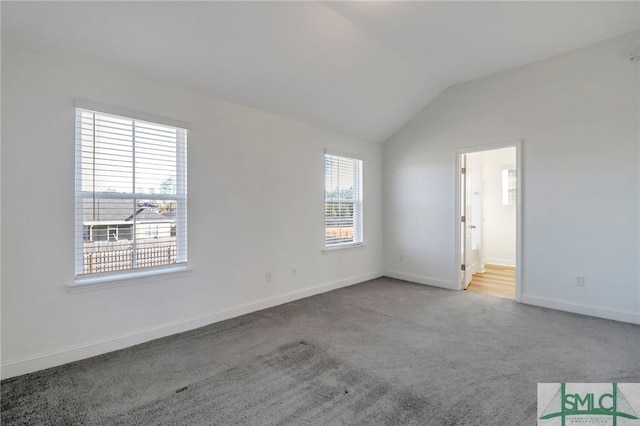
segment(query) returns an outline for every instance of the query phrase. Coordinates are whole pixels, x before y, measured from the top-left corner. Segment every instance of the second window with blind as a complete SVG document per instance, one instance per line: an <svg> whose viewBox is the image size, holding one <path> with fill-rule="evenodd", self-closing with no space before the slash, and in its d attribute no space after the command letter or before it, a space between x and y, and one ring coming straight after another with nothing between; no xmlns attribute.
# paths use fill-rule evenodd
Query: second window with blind
<svg viewBox="0 0 640 426"><path fill-rule="evenodd" d="M352 156L329 152L325 152L324 161L325 191L325 203L324 242L325 249L331 249L344 248L363 244L364 240L363 229L363 160Z"/></svg>

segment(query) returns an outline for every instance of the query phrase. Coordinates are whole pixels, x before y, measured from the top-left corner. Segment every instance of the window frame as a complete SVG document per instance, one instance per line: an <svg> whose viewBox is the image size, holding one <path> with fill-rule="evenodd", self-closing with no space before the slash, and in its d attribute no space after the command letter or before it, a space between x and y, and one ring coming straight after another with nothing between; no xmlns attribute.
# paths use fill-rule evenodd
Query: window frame
<svg viewBox="0 0 640 426"><path fill-rule="evenodd" d="M515 166L504 166L501 173L502 190L501 199L503 207L515 207L517 198L517 170Z"/></svg>
<svg viewBox="0 0 640 426"><path fill-rule="evenodd" d="M329 252L365 246L364 231L364 158L360 155L325 149L323 157L323 175L324 179L323 190L323 206L324 210L323 217L323 231L324 235L323 252ZM353 194L354 192L353 207L353 241L340 243L327 244L327 238L326 236L327 228L327 156L337 157L352 161L354 161Z"/></svg>
<svg viewBox="0 0 640 426"><path fill-rule="evenodd" d="M187 259L188 249L187 245L188 223L187 210L188 206L187 145L190 134L190 125L174 120L134 112L84 101L75 100L74 109L75 141L74 147L75 155L74 196L75 200L75 233L74 244L75 250L74 265L75 279L68 287L80 286L176 272L188 270ZM145 192L139 192L134 188L128 193L97 191L82 191L83 143L82 134L82 127L79 121L82 111L109 116L138 123L176 128L176 189L175 194L152 194ZM93 197L95 194L96 198L129 200L160 199L174 200L178 203L175 224L182 228L176 235L176 262L162 265L142 267L134 267L127 269L104 272L88 273L84 272L85 265L83 260L85 231L84 226L83 201L89 196ZM133 239L137 239L135 225L131 231ZM132 172L135 172L135 166L132 166Z"/></svg>

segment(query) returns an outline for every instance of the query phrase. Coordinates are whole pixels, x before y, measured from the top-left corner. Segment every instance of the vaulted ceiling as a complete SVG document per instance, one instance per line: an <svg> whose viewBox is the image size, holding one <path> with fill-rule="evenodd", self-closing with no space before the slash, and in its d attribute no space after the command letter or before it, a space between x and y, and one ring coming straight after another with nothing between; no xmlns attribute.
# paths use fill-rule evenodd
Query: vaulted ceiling
<svg viewBox="0 0 640 426"><path fill-rule="evenodd" d="M3 41L22 47L108 67L226 101L286 116L374 141L384 141L450 85L542 59L638 29L640 20L638 2L182 2L3 2L1 6Z"/></svg>

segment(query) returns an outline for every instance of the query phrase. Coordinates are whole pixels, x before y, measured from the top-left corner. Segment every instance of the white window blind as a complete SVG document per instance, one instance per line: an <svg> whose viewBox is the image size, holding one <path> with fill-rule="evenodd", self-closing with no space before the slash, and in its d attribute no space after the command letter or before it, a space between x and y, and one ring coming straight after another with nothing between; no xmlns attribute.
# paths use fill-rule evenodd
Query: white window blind
<svg viewBox="0 0 640 426"><path fill-rule="evenodd" d="M187 130L175 127L78 108L76 112L76 173L75 182L76 210L76 277L94 274L106 274L144 268L159 268L187 262L187 181L186 158Z"/></svg>
<svg viewBox="0 0 640 426"><path fill-rule="evenodd" d="M361 244L363 243L363 165L362 160L355 158L329 153L325 153L325 248L332 248Z"/></svg>

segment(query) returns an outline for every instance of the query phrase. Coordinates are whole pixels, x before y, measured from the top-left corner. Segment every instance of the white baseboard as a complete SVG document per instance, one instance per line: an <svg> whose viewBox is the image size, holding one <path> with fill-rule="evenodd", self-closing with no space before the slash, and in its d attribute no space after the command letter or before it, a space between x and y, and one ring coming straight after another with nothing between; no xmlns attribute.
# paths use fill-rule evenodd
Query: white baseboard
<svg viewBox="0 0 640 426"><path fill-rule="evenodd" d="M434 278L420 275L405 273L397 271L387 270L384 275L388 277L416 283L449 289L454 290L458 290L460 289L457 283Z"/></svg>
<svg viewBox="0 0 640 426"><path fill-rule="evenodd" d="M379 271L368 274L352 277L270 297L235 306L225 310L143 329L105 339L19 359L12 360L2 363L1 370L1 378L4 379L45 369L103 354L174 334L190 330L260 310L362 282L384 276Z"/></svg>
<svg viewBox="0 0 640 426"><path fill-rule="evenodd" d="M505 259L493 258L489 258L486 260L486 264L488 264L500 266L505 266L514 267L516 266L516 262L515 260Z"/></svg>
<svg viewBox="0 0 640 426"><path fill-rule="evenodd" d="M584 315L624 322L635 324L640 324L640 314L636 313L619 311L594 306L573 304L545 298L523 295L521 299L521 303ZM425 276L387 270L384 275L392 278L454 290L459 290L459 287L454 283Z"/></svg>
<svg viewBox="0 0 640 426"><path fill-rule="evenodd" d="M521 302L525 304L554 309L579 314L618 321L636 324L640 324L640 314L636 313L617 311L600 307L585 305L580 305L539 297L523 295Z"/></svg>

